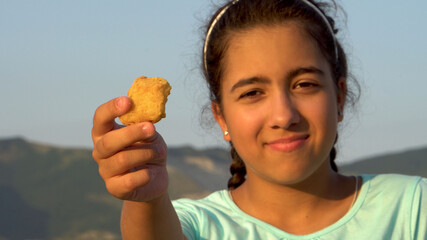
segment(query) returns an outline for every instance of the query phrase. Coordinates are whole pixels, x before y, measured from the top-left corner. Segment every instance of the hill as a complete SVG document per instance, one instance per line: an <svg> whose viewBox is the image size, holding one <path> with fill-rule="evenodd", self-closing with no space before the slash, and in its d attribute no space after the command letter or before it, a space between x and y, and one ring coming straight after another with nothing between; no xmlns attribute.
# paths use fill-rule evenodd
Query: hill
<svg viewBox="0 0 427 240"><path fill-rule="evenodd" d="M0 240L31 239L53 239L57 240L76 239L120 239L119 225L121 201L110 196L105 189L104 183L99 176L96 163L92 159L90 149L79 149L63 148L32 143L20 138L0 140ZM184 197L199 198L213 191L226 188L230 160L228 152L222 149L212 149L198 150L191 147L168 148L168 169L170 176L170 185L169 192L172 199ZM427 147L401 153L386 155L364 160L348 165L340 166L340 171L350 174L355 173L384 173L388 172L427 176Z"/></svg>
<svg viewBox="0 0 427 240"><path fill-rule="evenodd" d="M349 174L358 174L365 173L369 174L382 173L397 173L409 175L415 175L420 176L427 177L427 147L423 147L425 148L414 149L402 152L396 153L377 156L357 161L351 164L340 166L339 169L341 172Z"/></svg>
<svg viewBox="0 0 427 240"><path fill-rule="evenodd" d="M20 138L0 140L0 239L114 239L119 239L119 225L121 202L108 194L102 180L99 176L97 166L93 160L89 149L71 149L48 146L28 142ZM198 198L220 188L225 188L220 184L226 182L224 170L227 155L223 149L209 149L205 151L198 151L189 147L168 149L169 161L168 169L170 176L170 194L172 199L184 197Z"/></svg>

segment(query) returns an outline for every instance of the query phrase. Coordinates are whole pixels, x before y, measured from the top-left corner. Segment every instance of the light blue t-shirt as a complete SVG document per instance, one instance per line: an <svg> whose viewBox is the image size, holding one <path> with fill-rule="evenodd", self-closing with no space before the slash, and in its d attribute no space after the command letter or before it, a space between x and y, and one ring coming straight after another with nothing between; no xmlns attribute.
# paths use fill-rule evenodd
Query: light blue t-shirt
<svg viewBox="0 0 427 240"><path fill-rule="evenodd" d="M179 217L184 234L191 240L226 240L267 239L297 240L320 239L329 240L334 239L375 240L379 239L390 240L427 240L427 179L418 177L393 174L384 174L382 175L361 175L363 182L359 195L350 211L338 221L322 230L306 235L296 235L290 234L245 213L233 202L227 190L218 191L201 200L180 199L173 202L174 207Z"/></svg>

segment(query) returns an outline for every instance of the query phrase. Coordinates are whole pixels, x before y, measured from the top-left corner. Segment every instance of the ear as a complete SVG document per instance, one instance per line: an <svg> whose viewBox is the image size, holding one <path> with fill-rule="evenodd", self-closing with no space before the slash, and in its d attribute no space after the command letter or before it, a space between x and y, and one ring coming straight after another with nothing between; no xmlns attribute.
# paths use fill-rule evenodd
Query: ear
<svg viewBox="0 0 427 240"><path fill-rule="evenodd" d="M343 77L341 77L338 82L337 85L337 102L338 120L339 122L343 121L344 117L344 108L346 99L346 95L347 91L345 78Z"/></svg>
<svg viewBox="0 0 427 240"><path fill-rule="evenodd" d="M221 109L220 105L216 101L212 101L211 104L211 106L212 112L216 120L222 131L224 138L225 141L231 141L230 135L224 133L228 131L228 128L222 112Z"/></svg>

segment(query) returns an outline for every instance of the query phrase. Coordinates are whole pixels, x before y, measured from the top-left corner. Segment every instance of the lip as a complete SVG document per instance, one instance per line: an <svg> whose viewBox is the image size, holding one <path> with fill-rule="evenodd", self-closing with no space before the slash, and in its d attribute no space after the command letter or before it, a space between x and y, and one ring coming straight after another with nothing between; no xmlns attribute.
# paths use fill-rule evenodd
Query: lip
<svg viewBox="0 0 427 240"><path fill-rule="evenodd" d="M310 135L306 134L302 134L300 135L295 135L283 138L279 138L272 141L267 142L265 145L273 150L283 152L291 152L303 147Z"/></svg>

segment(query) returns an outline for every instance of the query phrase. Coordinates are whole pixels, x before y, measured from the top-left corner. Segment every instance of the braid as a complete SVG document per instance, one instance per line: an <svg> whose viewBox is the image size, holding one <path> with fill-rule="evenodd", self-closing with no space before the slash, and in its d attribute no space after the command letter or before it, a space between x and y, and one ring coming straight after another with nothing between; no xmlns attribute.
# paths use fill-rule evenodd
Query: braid
<svg viewBox="0 0 427 240"><path fill-rule="evenodd" d="M329 157L330 155L330 163L332 170L335 170L333 171L338 172L338 168L336 162L335 164L335 160L337 153L335 146L334 145L330 152ZM334 144L337 142L338 138L338 134L337 134L335 139Z"/></svg>
<svg viewBox="0 0 427 240"><path fill-rule="evenodd" d="M337 153L335 147L333 147L330 153L330 163L332 170L335 170L333 171L338 172L338 168L337 165L334 160L335 160L336 154Z"/></svg>
<svg viewBox="0 0 427 240"><path fill-rule="evenodd" d="M232 162L230 168L231 177L228 182L228 190L232 190L240 186L245 180L246 173L246 169L245 165L243 161L238 154L231 142L230 141L231 148L230 153L232 158Z"/></svg>

